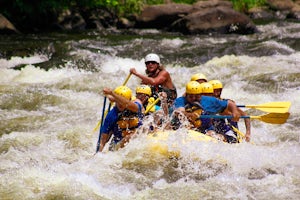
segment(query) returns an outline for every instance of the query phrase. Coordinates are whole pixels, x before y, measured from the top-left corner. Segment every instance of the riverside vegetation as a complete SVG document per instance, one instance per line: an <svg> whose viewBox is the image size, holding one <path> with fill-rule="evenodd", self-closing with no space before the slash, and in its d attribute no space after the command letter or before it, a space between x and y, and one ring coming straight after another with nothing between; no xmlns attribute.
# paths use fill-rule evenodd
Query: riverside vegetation
<svg viewBox="0 0 300 200"><path fill-rule="evenodd" d="M23 0L14 1L2 0L0 3L0 13L10 21L16 28L22 32L36 32L53 30L57 29L68 30L78 30L103 27L106 28L113 26L117 26L121 18L131 20L136 16L139 15L145 6L154 5L158 5L170 3L191 4L198 2L197 0L118 0L63 0L65 1L57 0L45 0L35 1L34 3ZM226 2L231 2L234 9L240 12L249 13L250 9L269 6L274 10L274 5L270 5L274 0L229 0ZM68 28L60 26L60 22L67 20L72 21L78 24ZM96 18L99 22L91 21ZM83 20L85 22L84 26L81 25ZM0 22L0 29L3 28ZM288 2L292 0L284 0ZM212 0L212 2L217 0Z"/></svg>

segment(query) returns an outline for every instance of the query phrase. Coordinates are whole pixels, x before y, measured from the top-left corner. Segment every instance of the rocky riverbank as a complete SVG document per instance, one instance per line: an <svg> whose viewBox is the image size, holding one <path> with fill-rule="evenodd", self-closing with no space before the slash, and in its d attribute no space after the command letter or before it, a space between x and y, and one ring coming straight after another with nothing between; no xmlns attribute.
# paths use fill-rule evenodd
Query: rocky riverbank
<svg viewBox="0 0 300 200"><path fill-rule="evenodd" d="M4 34L19 33L28 33L46 31L54 31L58 30L65 31L79 31L89 29L94 29L100 32L129 30L132 29L142 29L153 28L173 32L179 32L185 34L229 33L244 34L249 34L257 32L256 25L256 20L265 21L284 20L288 19L300 21L300 0L267 0L267 5L264 7L257 7L244 12L238 12L234 10L231 2L224 0L211 0L209 1L198 1L192 5L186 4L177 4L173 3L150 6L145 7L139 15L134 15L127 18L118 18L115 14L103 9L83 10L78 9L74 10L66 10L55 17L52 21L46 20L44 24L36 25L30 21L24 22L26 24L14 24L10 22L14 19L7 19L4 15L0 14L0 33Z"/></svg>

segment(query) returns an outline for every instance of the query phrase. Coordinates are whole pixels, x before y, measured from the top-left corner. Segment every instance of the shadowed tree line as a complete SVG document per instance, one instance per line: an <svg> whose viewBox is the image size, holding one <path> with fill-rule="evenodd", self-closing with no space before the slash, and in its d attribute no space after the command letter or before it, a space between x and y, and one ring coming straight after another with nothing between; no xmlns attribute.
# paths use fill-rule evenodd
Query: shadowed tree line
<svg viewBox="0 0 300 200"><path fill-rule="evenodd" d="M20 30L30 30L37 31L54 29L57 21L64 16L67 11L73 12L77 12L84 16L90 15L91 11L102 11L101 15L105 16L110 15L109 17L102 17L106 20L108 20L107 24L115 25L116 22L109 22L110 20L124 17L129 19L136 15L138 15L145 5L152 5L168 3L181 3L192 4L198 1L196 0L120 0L12 0L0 0L0 13L6 17L13 24ZM247 10L252 7L263 5L266 0L231 0L235 9L243 11Z"/></svg>

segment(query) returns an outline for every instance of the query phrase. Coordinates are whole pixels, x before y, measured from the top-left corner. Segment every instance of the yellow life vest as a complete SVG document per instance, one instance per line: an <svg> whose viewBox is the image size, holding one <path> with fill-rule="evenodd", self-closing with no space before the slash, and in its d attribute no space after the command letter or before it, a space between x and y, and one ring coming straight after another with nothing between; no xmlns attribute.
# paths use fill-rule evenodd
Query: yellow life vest
<svg viewBox="0 0 300 200"><path fill-rule="evenodd" d="M194 103L190 104L187 104L185 107L185 111L189 113L193 113L198 117L194 120L190 120L190 121L194 128L200 128L202 124L202 122L200 118L200 117L203 112L203 110L200 104L198 103Z"/></svg>
<svg viewBox="0 0 300 200"><path fill-rule="evenodd" d="M127 110L119 114L118 120L117 122L119 129L121 129L123 137L129 134L133 133L138 126L139 122L139 117L138 119L137 113L135 113L131 112Z"/></svg>

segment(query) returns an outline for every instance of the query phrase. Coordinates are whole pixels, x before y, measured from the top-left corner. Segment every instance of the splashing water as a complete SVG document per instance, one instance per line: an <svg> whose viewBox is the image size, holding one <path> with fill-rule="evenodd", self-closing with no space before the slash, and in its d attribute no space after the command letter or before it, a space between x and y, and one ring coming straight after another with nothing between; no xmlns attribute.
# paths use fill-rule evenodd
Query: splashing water
<svg viewBox="0 0 300 200"><path fill-rule="evenodd" d="M216 36L177 36L154 32L141 32L135 35L120 35L100 36L95 33L88 34L63 36L52 34L50 38L60 41L53 46L58 50L52 55L38 53L24 57L0 58L0 151L1 160L0 199L300 199L300 177L298 171L300 163L299 129L300 117L299 112L300 80L299 23L287 23L279 27L273 24L260 26L261 34L245 36L228 35ZM113 88L123 83L127 76L131 67L136 67L139 72L144 73L143 56L150 52L156 52L171 75L180 95L184 93L184 86L193 73L205 73L209 79L219 79L224 83L223 97L232 99L239 104L252 105L276 101L290 101L292 105L287 123L280 125L269 124L256 120L252 120L252 143L242 143L235 145L187 140L187 130L180 129L164 143L169 149L178 152L180 157L172 160L166 155L149 149L151 142L147 137L147 132L141 132L121 151L94 154L99 131L93 131L102 114L103 98L101 91L104 87ZM133 90L140 80L132 75L127 85ZM243 120L239 122L241 132L245 131ZM262 114L249 109L249 115ZM22 65L20 69L15 68Z"/></svg>

